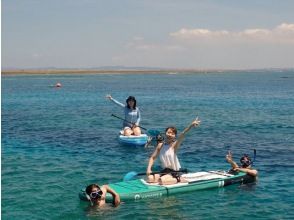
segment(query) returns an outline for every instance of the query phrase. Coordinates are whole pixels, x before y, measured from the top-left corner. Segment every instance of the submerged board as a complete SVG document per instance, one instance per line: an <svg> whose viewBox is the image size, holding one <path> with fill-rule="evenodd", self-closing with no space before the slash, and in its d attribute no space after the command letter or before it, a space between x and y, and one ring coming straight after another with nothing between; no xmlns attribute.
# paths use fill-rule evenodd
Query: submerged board
<svg viewBox="0 0 294 220"><path fill-rule="evenodd" d="M206 172L200 172L183 174L182 177L186 180L183 182L171 185L163 185L148 183L143 179L138 179L122 182L108 184L111 188L117 192L120 196L121 201L134 201L142 199L155 198L171 195L179 193L190 192L205 189L221 187L234 184L243 184L253 182L255 181L255 178L246 174L247 173L240 172L236 174L230 174L224 171L210 171ZM84 188L79 194L80 200L87 200ZM108 201L112 201L112 197L111 194L107 194L106 199Z"/></svg>

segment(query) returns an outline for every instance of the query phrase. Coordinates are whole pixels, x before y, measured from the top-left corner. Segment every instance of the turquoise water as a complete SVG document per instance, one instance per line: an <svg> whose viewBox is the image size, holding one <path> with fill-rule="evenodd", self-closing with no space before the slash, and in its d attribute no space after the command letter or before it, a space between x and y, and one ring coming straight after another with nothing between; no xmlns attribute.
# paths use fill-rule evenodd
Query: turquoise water
<svg viewBox="0 0 294 220"><path fill-rule="evenodd" d="M2 219L221 219L293 219L294 189L293 185L294 151L294 72L276 72L260 72L193 74L166 74L77 75L2 76ZM145 201L124 203L117 208L109 206L99 210L89 207L89 204L78 199L78 191L89 183L95 182L102 184L120 181L128 171L144 172L150 155L155 148L129 147L120 145L116 136L121 125L121 120L111 117L111 113L122 116L122 110L104 98L109 93L119 100L124 101L127 96L134 95L137 99L142 115L141 125L146 128L162 130L169 125L175 125L181 130L193 119L197 116L202 120L201 126L191 131L187 136L178 153L182 166L194 171L230 169L225 160L226 150L232 150L236 159L244 153L253 154L253 148L257 149L257 156L255 166L259 171L259 179L256 184L248 186L230 186L223 188L201 191ZM61 82L64 86L59 89L52 87L57 82Z"/></svg>

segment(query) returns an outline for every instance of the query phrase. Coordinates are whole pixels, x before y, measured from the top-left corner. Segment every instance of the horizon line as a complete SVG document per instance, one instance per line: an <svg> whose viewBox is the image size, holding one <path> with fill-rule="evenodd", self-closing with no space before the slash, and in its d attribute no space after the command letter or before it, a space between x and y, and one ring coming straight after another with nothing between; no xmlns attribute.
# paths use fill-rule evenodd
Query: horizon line
<svg viewBox="0 0 294 220"><path fill-rule="evenodd" d="M255 71L260 72L273 71L271 70L282 71L290 71L294 70L294 67L284 68L243 68L245 69L237 68L210 68L212 69L204 68L166 68L132 67L110 68L69 68L58 68L53 67L49 68L25 68L5 69L1 69L1 74L7 75L12 74L58 74L69 73L73 74L86 73L101 73L99 74L108 73L155 73L153 74L160 73L168 73L172 74L181 73L207 73L220 72L218 73L225 72L242 72L240 71L249 72L253 72Z"/></svg>

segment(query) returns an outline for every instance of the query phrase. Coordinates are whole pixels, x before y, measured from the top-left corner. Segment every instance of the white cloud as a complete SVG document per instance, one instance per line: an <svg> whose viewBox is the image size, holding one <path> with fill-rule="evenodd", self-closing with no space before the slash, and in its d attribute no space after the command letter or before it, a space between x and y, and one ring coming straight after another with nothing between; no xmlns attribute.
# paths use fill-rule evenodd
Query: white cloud
<svg viewBox="0 0 294 220"><path fill-rule="evenodd" d="M225 36L229 34L229 32L224 30L222 31L211 31L207 29L188 29L184 28L175 33L171 33L170 36L177 38L182 38L191 39L201 37L216 37Z"/></svg>
<svg viewBox="0 0 294 220"><path fill-rule="evenodd" d="M215 31L207 29L189 29L183 28L176 32L170 33L170 35L173 39L181 41L194 42L192 41L198 42L199 40L212 41L216 42L217 41L227 41L228 43L231 41L236 42L240 42L240 43L248 41L252 42L256 41L256 43L264 42L275 43L294 43L294 24L284 23L272 29L262 29L256 28L250 29L246 29L242 31L233 31L221 30Z"/></svg>
<svg viewBox="0 0 294 220"><path fill-rule="evenodd" d="M183 28L176 32L171 33L160 41L155 42L142 37L133 37L129 43L125 46L126 51L112 60L118 65L169 67L192 68L258 68L287 67L293 67L294 47L294 24L283 23L271 29L259 28L251 28L238 31L199 29L193 29Z"/></svg>
<svg viewBox="0 0 294 220"><path fill-rule="evenodd" d="M281 25L277 26L276 30L284 32L290 32L294 33L294 24L292 24L282 23Z"/></svg>
<svg viewBox="0 0 294 220"><path fill-rule="evenodd" d="M153 44L149 43L151 44L146 43L143 41L137 42L139 41L134 41L127 43L125 47L127 49L132 49L145 51L143 50L150 50L154 49L158 47L158 45Z"/></svg>

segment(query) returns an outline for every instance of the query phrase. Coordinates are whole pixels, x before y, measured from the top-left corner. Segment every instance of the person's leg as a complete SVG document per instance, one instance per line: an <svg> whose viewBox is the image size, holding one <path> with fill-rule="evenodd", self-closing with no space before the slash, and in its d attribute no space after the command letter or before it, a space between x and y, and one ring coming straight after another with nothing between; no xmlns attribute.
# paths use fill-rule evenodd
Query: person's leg
<svg viewBox="0 0 294 220"><path fill-rule="evenodd" d="M133 132L131 128L127 127L125 127L124 130L124 136L129 136L133 134Z"/></svg>
<svg viewBox="0 0 294 220"><path fill-rule="evenodd" d="M141 135L141 131L140 127L135 127L134 129L133 127L133 132L135 136L140 136Z"/></svg>
<svg viewBox="0 0 294 220"><path fill-rule="evenodd" d="M157 183L160 177L160 175L159 174L155 174L153 175L149 175L147 178L147 182L150 183Z"/></svg>
<svg viewBox="0 0 294 220"><path fill-rule="evenodd" d="M170 174L166 174L166 175L161 176L159 180L159 184L162 185L167 185L176 184L178 182L176 178L172 177Z"/></svg>

